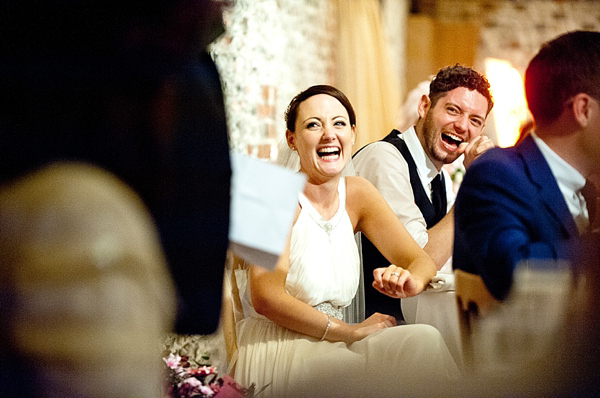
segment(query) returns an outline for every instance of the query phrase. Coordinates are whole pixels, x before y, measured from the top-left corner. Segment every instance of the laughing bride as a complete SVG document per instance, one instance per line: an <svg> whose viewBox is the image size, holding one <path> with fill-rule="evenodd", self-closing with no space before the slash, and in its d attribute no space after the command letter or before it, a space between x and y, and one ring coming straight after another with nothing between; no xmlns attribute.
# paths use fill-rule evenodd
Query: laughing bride
<svg viewBox="0 0 600 398"><path fill-rule="evenodd" d="M291 102L286 112L286 137L289 148L297 153L300 160L300 171L309 177L303 193L299 195L298 209L288 245L274 272L253 265L247 269L248 287L245 297L252 306L237 325L238 357L234 377L242 385L268 386L261 395L277 397L310 396L381 396L416 393L433 384L458 378L458 370L439 332L429 325L408 325L396 326L394 317L378 312L357 325L343 322L342 309L350 303L357 292L360 270L360 256L354 236L359 231L365 234L393 265L375 270L373 288L389 296L399 298L411 297L422 292L436 272L434 263L412 238L373 185L360 177L342 176L342 171L350 159L356 131L354 111L346 96L335 87L320 85L311 87L297 95Z"/></svg>

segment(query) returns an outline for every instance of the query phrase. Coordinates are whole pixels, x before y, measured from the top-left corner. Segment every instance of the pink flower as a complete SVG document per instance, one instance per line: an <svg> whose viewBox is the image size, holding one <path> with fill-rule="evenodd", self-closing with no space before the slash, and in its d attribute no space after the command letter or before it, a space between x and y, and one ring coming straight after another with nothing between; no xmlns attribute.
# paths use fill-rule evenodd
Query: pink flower
<svg viewBox="0 0 600 398"><path fill-rule="evenodd" d="M189 398L193 397L202 398L247 398L246 392L250 390L242 388L229 374L219 378L217 372L217 368L209 365L203 365L197 366L196 362L192 365L187 356L167 352L163 355L163 359L169 370L167 377L167 381L169 388L165 391L168 395L164 398ZM253 396L253 386L250 394Z"/></svg>
<svg viewBox="0 0 600 398"><path fill-rule="evenodd" d="M187 384L193 387L199 387L203 386L201 382L197 379L194 377L189 377L184 380L183 380L182 384Z"/></svg>
<svg viewBox="0 0 600 398"><path fill-rule="evenodd" d="M179 367L179 365L181 358L179 355L173 355L171 352L168 357L163 359L167 365L170 369L175 369Z"/></svg>
<svg viewBox="0 0 600 398"><path fill-rule="evenodd" d="M212 397L214 394L214 392L210 387L206 386L200 386L199 389L201 393L208 397Z"/></svg>
<svg viewBox="0 0 600 398"><path fill-rule="evenodd" d="M201 366L201 367L189 370L190 373L195 375L206 376L212 374L216 374L216 367L212 366Z"/></svg>

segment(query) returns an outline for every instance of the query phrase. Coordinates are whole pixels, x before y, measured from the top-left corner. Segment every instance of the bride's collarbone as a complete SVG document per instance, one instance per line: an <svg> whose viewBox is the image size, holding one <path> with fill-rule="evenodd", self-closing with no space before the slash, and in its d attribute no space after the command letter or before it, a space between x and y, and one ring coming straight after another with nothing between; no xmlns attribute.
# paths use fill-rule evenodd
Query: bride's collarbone
<svg viewBox="0 0 600 398"><path fill-rule="evenodd" d="M311 202L314 208L322 218L326 221L328 221L334 217L338 210L339 206L339 197L336 195L335 199L332 202L331 200L326 203L315 203Z"/></svg>

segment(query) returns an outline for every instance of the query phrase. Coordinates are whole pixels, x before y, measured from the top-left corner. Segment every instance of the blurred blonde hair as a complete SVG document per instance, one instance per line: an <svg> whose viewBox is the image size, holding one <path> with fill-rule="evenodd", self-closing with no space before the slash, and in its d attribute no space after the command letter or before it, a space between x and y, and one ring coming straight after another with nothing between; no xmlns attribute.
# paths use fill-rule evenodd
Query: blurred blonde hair
<svg viewBox="0 0 600 398"><path fill-rule="evenodd" d="M2 354L9 352L28 363L35 373L30 378L35 396L78 396L95 397L118 396L162 397L161 339L171 328L175 310L173 287L152 221L141 201L130 189L110 174L94 167L80 164L54 164L0 189L0 297L9 297L10 306L2 309L0 349L0 362L8 361Z"/></svg>
<svg viewBox="0 0 600 398"><path fill-rule="evenodd" d="M422 81L414 88L410 91L400 109L398 120L398 130L402 132L415 125L419 117L418 112L418 105L422 95L429 95L429 85L433 76L431 76L429 80Z"/></svg>

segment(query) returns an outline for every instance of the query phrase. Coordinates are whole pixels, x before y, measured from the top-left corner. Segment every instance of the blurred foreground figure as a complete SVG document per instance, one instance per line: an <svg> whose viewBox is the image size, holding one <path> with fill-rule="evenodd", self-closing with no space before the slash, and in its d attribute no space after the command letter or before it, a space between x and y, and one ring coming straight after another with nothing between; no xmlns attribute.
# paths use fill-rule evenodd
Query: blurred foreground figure
<svg viewBox="0 0 600 398"><path fill-rule="evenodd" d="M79 161L94 164L114 174L135 190L148 207L157 227L176 288L179 306L175 332L205 334L216 331L220 317L223 272L228 241L230 186L229 148L220 80L215 66L205 48L223 31L220 4L209 0L124 1L66 0L47 2L18 0L1 2L0 8L0 186L56 161Z"/></svg>
<svg viewBox="0 0 600 398"><path fill-rule="evenodd" d="M161 339L172 326L174 310L174 294L156 231L149 215L137 195L111 175L97 168L84 165L63 163L51 166L5 186L0 193L0 357L0 396L41 397L161 397L162 388Z"/></svg>

